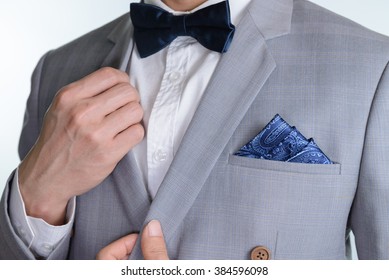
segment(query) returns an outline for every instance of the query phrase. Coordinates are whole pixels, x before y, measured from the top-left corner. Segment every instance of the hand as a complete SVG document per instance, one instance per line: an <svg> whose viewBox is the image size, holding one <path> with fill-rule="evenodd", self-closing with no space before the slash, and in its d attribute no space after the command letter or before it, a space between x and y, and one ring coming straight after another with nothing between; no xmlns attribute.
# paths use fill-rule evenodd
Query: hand
<svg viewBox="0 0 389 280"><path fill-rule="evenodd" d="M146 226L142 234L141 245L142 250L143 254L145 260L168 260L168 256L164 239L160 223L154 219ZM96 259L101 260L125 260L129 257L136 242L138 235L136 234L130 234L115 241L109 245L105 247L97 254Z"/></svg>
<svg viewBox="0 0 389 280"><path fill-rule="evenodd" d="M70 198L87 192L104 180L128 151L143 139L144 131L140 123L143 117L143 111L139 103L139 95L135 88L130 85L128 74L112 68L103 68L63 88L59 91L46 114L40 135L36 143L19 167L19 183L22 196L25 203L27 214L34 217L42 218L47 222L53 225L59 225L64 223L67 204Z"/></svg>

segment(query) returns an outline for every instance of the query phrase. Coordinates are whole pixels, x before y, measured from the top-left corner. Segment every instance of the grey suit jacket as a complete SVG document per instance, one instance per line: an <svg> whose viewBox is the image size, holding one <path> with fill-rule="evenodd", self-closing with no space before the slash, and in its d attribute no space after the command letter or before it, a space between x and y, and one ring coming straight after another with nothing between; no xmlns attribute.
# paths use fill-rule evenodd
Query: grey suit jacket
<svg viewBox="0 0 389 280"><path fill-rule="evenodd" d="M389 39L304 0L254 0L239 25L230 49L222 58L198 108L171 166L154 200L149 197L131 153L126 156L107 179L90 192L77 198L76 218L72 235L66 237L49 258L92 259L100 249L114 240L131 232L139 232L145 223L152 219L161 221L167 244L169 255L172 259L248 259L253 248L262 245L269 249L272 259L346 259L349 230L355 233L359 259L389 259L389 146L387 141L389 134L389 76L387 68L389 57ZM124 69L132 51L132 28L128 13L120 18L44 56L39 63L32 77L32 90L29 98L20 144L20 157L24 157L38 137L44 115L57 91L63 86L105 66ZM258 133L277 112L308 137L313 137L321 148L337 164L331 165L315 165L279 162L238 157L232 154ZM0 257L7 259L34 258L15 233L9 221L7 203L11 176L1 202L0 221ZM143 258L138 243L132 252L131 259Z"/></svg>

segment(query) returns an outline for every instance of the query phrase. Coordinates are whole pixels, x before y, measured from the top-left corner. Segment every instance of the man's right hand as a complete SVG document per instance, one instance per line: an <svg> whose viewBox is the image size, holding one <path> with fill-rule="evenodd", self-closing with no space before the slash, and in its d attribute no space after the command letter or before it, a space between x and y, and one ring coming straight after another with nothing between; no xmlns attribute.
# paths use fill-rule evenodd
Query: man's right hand
<svg viewBox="0 0 389 280"><path fill-rule="evenodd" d="M27 214L31 216L44 219L48 224L57 225L65 224L65 217L67 202L73 197L87 192L104 180L113 170L126 153L143 139L144 129L140 123L143 117L143 111L139 103L139 96L137 90L130 85L128 74L111 68L103 68L86 77L63 88L59 91L46 114L40 135L34 146L19 167L19 183Z"/></svg>

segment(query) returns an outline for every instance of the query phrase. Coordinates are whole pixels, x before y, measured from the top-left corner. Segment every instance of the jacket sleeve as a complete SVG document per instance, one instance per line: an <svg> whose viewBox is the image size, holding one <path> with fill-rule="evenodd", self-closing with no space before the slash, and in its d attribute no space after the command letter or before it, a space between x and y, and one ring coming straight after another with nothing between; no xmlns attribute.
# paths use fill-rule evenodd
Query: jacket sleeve
<svg viewBox="0 0 389 280"><path fill-rule="evenodd" d="M389 72L389 64L383 73L376 91L372 104L366 131L364 146L361 163L357 191L350 215L350 225L355 237L358 256L359 259L389 259Z"/></svg>
<svg viewBox="0 0 389 280"><path fill-rule="evenodd" d="M27 106L24 118L24 122L19 144L19 155L22 160L25 157L34 144L39 135L41 126L42 112L39 112L39 99L40 83L45 60L46 56L43 56L39 62L33 73L31 83L31 92L27 102ZM14 178L15 172L13 172L7 181L5 189L1 199L0 206L0 259L36 259L29 249L17 235L11 223L9 215L9 205L10 191ZM63 259L67 257L70 238L70 234L63 238L63 239L53 252L50 254L49 259Z"/></svg>

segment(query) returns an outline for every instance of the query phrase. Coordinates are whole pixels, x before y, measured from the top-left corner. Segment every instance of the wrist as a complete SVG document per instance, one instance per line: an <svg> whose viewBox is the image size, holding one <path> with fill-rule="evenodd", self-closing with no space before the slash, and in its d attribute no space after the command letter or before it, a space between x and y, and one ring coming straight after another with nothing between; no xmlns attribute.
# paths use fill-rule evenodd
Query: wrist
<svg viewBox="0 0 389 280"><path fill-rule="evenodd" d="M43 219L46 223L56 226L66 224L66 208L70 198L62 197L49 188L48 184L45 184L45 180L38 180L33 175L26 171L26 162L23 162L19 167L19 171L18 182L21 196L24 203L26 214L31 217Z"/></svg>
<svg viewBox="0 0 389 280"><path fill-rule="evenodd" d="M37 200L31 199L27 199L21 190L22 197L24 201L26 213L29 217L39 218L43 220L47 223L53 226L59 226L63 225L67 223L66 218L66 212L68 201L64 202L57 203L47 199Z"/></svg>

